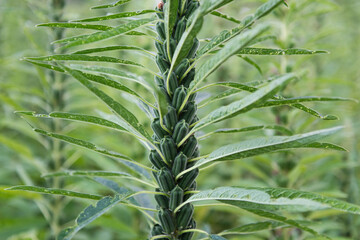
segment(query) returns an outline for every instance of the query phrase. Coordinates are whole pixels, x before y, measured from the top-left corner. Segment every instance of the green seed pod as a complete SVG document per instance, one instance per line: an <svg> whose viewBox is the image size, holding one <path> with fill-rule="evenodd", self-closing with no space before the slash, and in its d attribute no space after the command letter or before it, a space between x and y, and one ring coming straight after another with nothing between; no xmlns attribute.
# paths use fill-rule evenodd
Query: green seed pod
<svg viewBox="0 0 360 240"><path fill-rule="evenodd" d="M192 122L192 121L196 115L197 109L195 102L191 101L193 102L189 102L186 106L186 110L185 108L181 113L179 118L184 120L188 123Z"/></svg>
<svg viewBox="0 0 360 240"><path fill-rule="evenodd" d="M164 117L164 123L167 129L173 131L174 126L175 126L178 121L178 118L176 109L170 106L168 108L168 112Z"/></svg>
<svg viewBox="0 0 360 240"><path fill-rule="evenodd" d="M164 80L161 78L157 76L155 76L154 79L157 85L161 87L165 86L164 85Z"/></svg>
<svg viewBox="0 0 360 240"><path fill-rule="evenodd" d="M171 137L170 137L167 136L162 139L161 138L160 144L160 148L166 160L171 163L173 161L177 154L177 147L174 141Z"/></svg>
<svg viewBox="0 0 360 240"><path fill-rule="evenodd" d="M191 1L189 4L186 12L185 15L185 16L188 20L189 18L193 12L195 12L196 9L199 5L198 1Z"/></svg>
<svg viewBox="0 0 360 240"><path fill-rule="evenodd" d="M177 46L177 44L176 39L175 41L172 37L170 40L170 44L169 48L170 54L171 60L172 58L174 53Z"/></svg>
<svg viewBox="0 0 360 240"><path fill-rule="evenodd" d="M183 146L182 151L189 159L192 156L195 151L197 147L197 139L193 136L191 136L186 142Z"/></svg>
<svg viewBox="0 0 360 240"><path fill-rule="evenodd" d="M192 204L187 204L181 208L176 214L177 223L178 229L186 229L189 224L192 218L194 212L194 208Z"/></svg>
<svg viewBox="0 0 360 240"><path fill-rule="evenodd" d="M190 64L189 60L185 58L185 59L182 60L177 67L176 66L175 72L179 79L181 79L183 75L186 71L189 68Z"/></svg>
<svg viewBox="0 0 360 240"><path fill-rule="evenodd" d="M199 171L197 168L193 170L189 172L188 172L178 181L178 185L183 189L186 190L192 185L199 173Z"/></svg>
<svg viewBox="0 0 360 240"><path fill-rule="evenodd" d="M160 169L164 167L166 167L166 163L164 163L161 157L157 151L155 150L151 150L151 152L149 158L150 162L158 169Z"/></svg>
<svg viewBox="0 0 360 240"><path fill-rule="evenodd" d="M157 55L156 58L156 62L159 69L162 73L166 72L166 70L168 70L170 66L168 62L167 63L166 59L163 58L159 55Z"/></svg>
<svg viewBox="0 0 360 240"><path fill-rule="evenodd" d="M196 158L200 156L200 152L198 147L194 152L191 158Z"/></svg>
<svg viewBox="0 0 360 240"><path fill-rule="evenodd" d="M191 240L191 239L193 236L194 232L189 232L182 234L179 236L179 240ZM195 229L196 227L196 223L194 219L191 219L189 226L188 225L187 229Z"/></svg>
<svg viewBox="0 0 360 240"><path fill-rule="evenodd" d="M164 41L166 39L165 30L164 22L158 22L156 25L156 30L161 40Z"/></svg>
<svg viewBox="0 0 360 240"><path fill-rule="evenodd" d="M160 120L157 118L152 122L151 127L156 135L157 135L157 137L161 139L162 138L168 133L162 128L160 124Z"/></svg>
<svg viewBox="0 0 360 240"><path fill-rule="evenodd" d="M170 196L169 209L173 211L183 202L184 192L179 186L177 186L171 191Z"/></svg>
<svg viewBox="0 0 360 240"><path fill-rule="evenodd" d="M188 134L189 130L189 124L184 120L180 120L176 125L174 129L173 135L172 136L176 144L180 143L183 138Z"/></svg>
<svg viewBox="0 0 360 240"><path fill-rule="evenodd" d="M186 20L184 16L178 23L176 28L174 36L175 36L175 40L178 41L180 40L182 36L185 31L186 27Z"/></svg>
<svg viewBox="0 0 360 240"><path fill-rule="evenodd" d="M163 51L163 44L162 44L157 41L155 41L155 46L157 50L161 55L166 56L165 52L166 54L166 52Z"/></svg>
<svg viewBox="0 0 360 240"><path fill-rule="evenodd" d="M162 168L158 174L158 183L161 188L164 192L170 192L175 186L175 182L173 177L170 171L166 168Z"/></svg>
<svg viewBox="0 0 360 240"><path fill-rule="evenodd" d="M169 79L169 89L168 89L171 94L175 93L174 92L178 87L178 80L175 73L173 72L172 72Z"/></svg>
<svg viewBox="0 0 360 240"><path fill-rule="evenodd" d="M195 75L195 68L192 68L184 78L181 82L181 84L182 84L187 88L189 87L191 83L194 79Z"/></svg>
<svg viewBox="0 0 360 240"><path fill-rule="evenodd" d="M199 40L196 38L194 38L194 42L192 47L189 52L187 56L187 58L191 59L195 58L196 54L197 51L200 44Z"/></svg>
<svg viewBox="0 0 360 240"><path fill-rule="evenodd" d="M200 119L199 120L198 116L195 116L193 120L191 121L190 125L191 125L199 121Z"/></svg>
<svg viewBox="0 0 360 240"><path fill-rule="evenodd" d="M156 14L159 19L164 19L164 14L163 13L159 13L157 12ZM157 8L156 9L158 11L162 11Z"/></svg>
<svg viewBox="0 0 360 240"><path fill-rule="evenodd" d="M178 110L179 110L182 104L185 99L187 92L187 91L184 86L180 86L175 90L174 95L172 101L172 106Z"/></svg>
<svg viewBox="0 0 360 240"><path fill-rule="evenodd" d="M158 224L155 224L152 229L151 234L153 237L159 235L163 235L164 233L162 226Z"/></svg>
<svg viewBox="0 0 360 240"><path fill-rule="evenodd" d="M156 194L154 197L158 205L159 206L164 209L168 209L169 207L169 201L170 201L169 197L168 197L164 195L160 195ZM157 187L156 192L160 192L160 188L159 190Z"/></svg>
<svg viewBox="0 0 360 240"><path fill-rule="evenodd" d="M174 222L172 218L171 213L169 210L165 209L161 209L159 213L159 218L160 222L163 227L165 232L169 234L173 233L174 232L176 227L175 226Z"/></svg>
<svg viewBox="0 0 360 240"><path fill-rule="evenodd" d="M176 176L178 175L178 174L186 169L187 163L188 158L181 152L180 152L175 159L172 167L172 171L175 177Z"/></svg>

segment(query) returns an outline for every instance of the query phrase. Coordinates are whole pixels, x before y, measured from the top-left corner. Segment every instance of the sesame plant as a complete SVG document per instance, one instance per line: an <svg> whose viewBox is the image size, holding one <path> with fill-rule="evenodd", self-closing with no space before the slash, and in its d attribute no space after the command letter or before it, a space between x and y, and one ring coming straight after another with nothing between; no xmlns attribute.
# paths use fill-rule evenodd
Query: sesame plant
<svg viewBox="0 0 360 240"><path fill-rule="evenodd" d="M307 234L323 238L328 238L311 227L311 222L289 217L289 213L332 209L352 214L360 214L360 207L350 203L309 192L286 188L225 186L213 189L198 190L196 179L203 169L225 162L235 161L264 154L295 149L329 149L343 151L342 147L329 143L321 142L323 138L340 131L341 126L294 135L282 125L262 126L241 126L231 129L217 129L217 123L243 116L252 110L282 106L287 106L319 119L330 120L336 118L331 115L324 116L303 104L307 102L346 101L350 99L335 97L306 96L287 98L279 93L303 77L303 72L293 73L286 71L262 80L216 82L206 83L212 73L234 55L257 67L249 55L309 55L326 52L294 48L277 49L254 46L268 38L266 34L271 31L271 24L261 19L278 8L287 8L285 0L270 0L264 3L253 14L239 20L217 10L236 1L230 0L169 0L158 3L156 8L111 14L66 22L43 23L38 26L57 28L71 28L95 30L94 33L67 37L54 42L60 46L54 55L39 57L26 57L25 61L67 76L82 85L109 107L112 115L102 114L98 116L83 113L58 111L54 112L17 112L27 118L46 118L55 121L66 120L111 129L122 145L122 135L130 135L148 151L148 162L97 146L91 142L61 133L59 129L47 130L32 125L33 130L41 135L93 151L117 160L123 171L59 170L47 173L44 177L53 179L76 176L96 179L102 183L104 188L112 190L112 194L103 195L76 191L60 187L16 186L8 189L79 198L97 201L81 212L73 225L65 227L58 235L56 239L72 239L76 233L115 206L122 205L139 210L148 221L148 239L173 239L188 240L197 237L220 240L228 236L281 228L296 228ZM197 206L213 206L214 204L234 207L268 220L245 225L213 234L200 228L194 216ZM223 146L208 153L201 153L200 139L213 137L219 134L254 131L261 129L274 129L278 132L286 132L285 136L257 137ZM214 99L222 99L224 95L248 93L237 100L208 112L198 111L198 105L201 94L209 88L217 89ZM206 39L199 39L199 31L207 24L206 18L211 16L232 22L237 26ZM119 43L124 35L143 39L152 43L152 49L133 45L106 45L105 40L117 37ZM131 51L143 54L144 58L133 60L105 55L116 51ZM141 187L125 188L110 180L98 180L115 177L139 183ZM125 102L106 93L103 87L113 88L133 103ZM97 6L92 9L110 9L132 1L120 0L115 3ZM122 20L115 26L105 25L107 20ZM137 115L143 114L147 117L147 122L141 124ZM134 84L143 87L142 91L132 90ZM132 69L143 72L143 76L137 76ZM131 105L137 105L142 112L133 110ZM108 64L116 64L117 68L110 68ZM139 195L151 202L141 201ZM232 91L220 92L224 87ZM100 43L95 47L87 46Z"/></svg>

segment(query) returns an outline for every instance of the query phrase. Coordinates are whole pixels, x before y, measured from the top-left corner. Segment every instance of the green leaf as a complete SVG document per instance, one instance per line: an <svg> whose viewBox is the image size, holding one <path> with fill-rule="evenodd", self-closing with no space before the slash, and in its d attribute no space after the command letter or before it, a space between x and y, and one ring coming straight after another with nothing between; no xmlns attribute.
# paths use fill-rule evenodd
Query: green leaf
<svg viewBox="0 0 360 240"><path fill-rule="evenodd" d="M92 56L80 54L58 54L60 55L55 55L40 57L29 57L25 58L26 60L41 61L80 61L101 62L114 63L133 66L140 67L144 67L144 66L135 62L129 60L125 60L107 56Z"/></svg>
<svg viewBox="0 0 360 240"><path fill-rule="evenodd" d="M340 151L348 152L348 150L340 146L330 143L323 143L319 142L316 142L306 145L306 147L313 148L326 149Z"/></svg>
<svg viewBox="0 0 360 240"><path fill-rule="evenodd" d="M103 16L89 18L77 20L73 20L70 22L89 22L102 21L115 19L126 18L142 15L157 12L154 10L140 10L142 11L128 12L123 12L115 14L111 14Z"/></svg>
<svg viewBox="0 0 360 240"><path fill-rule="evenodd" d="M171 1L167 1L164 5L164 14L165 30L167 42L167 49L168 55L170 58L170 39L176 22L178 14L177 15L179 4L179 0L173 0Z"/></svg>
<svg viewBox="0 0 360 240"><path fill-rule="evenodd" d="M349 203L336 199L327 197L314 193L282 188L267 188L233 187L222 187L212 190L208 190L195 194L179 206L176 210L178 210L187 203L192 203L202 201L207 201L214 200L219 201L245 209L254 209L266 211L269 210L277 210L282 209L290 211L303 211L327 209L333 209L354 214L360 214L360 206Z"/></svg>
<svg viewBox="0 0 360 240"><path fill-rule="evenodd" d="M148 54L152 56L154 54L142 48L134 46L124 45L116 45L118 46L113 46L97 48L93 48L89 49L81 50L75 52L72 54L87 54L103 52L109 51L120 50L127 50L140 51Z"/></svg>
<svg viewBox="0 0 360 240"><path fill-rule="evenodd" d="M22 155L27 158L31 159L33 158L31 150L28 146L21 144L18 140L7 137L3 135L0 135L0 143L5 146L17 153L17 154Z"/></svg>
<svg viewBox="0 0 360 240"><path fill-rule="evenodd" d="M110 4L101 5L92 7L91 9L97 9L110 8L122 5L123 4L130 2L132 0L119 0L115 2Z"/></svg>
<svg viewBox="0 0 360 240"><path fill-rule="evenodd" d="M206 158L204 158L196 162L194 166L189 168L178 175L177 178L185 173L190 171L203 165L217 161L237 160L266 153L269 153L277 151L286 149L299 148L306 147L306 145L313 143L342 129L342 127L336 127L327 129L315 131L307 133L290 136L281 136L265 137L248 140L241 142L224 146L214 151Z"/></svg>
<svg viewBox="0 0 360 240"><path fill-rule="evenodd" d="M58 22L54 23L46 23L35 25L38 27L44 27L63 28L67 28L84 29L88 29L104 31L108 30L113 29L113 27L102 25L97 25L85 24L75 23L61 22Z"/></svg>
<svg viewBox="0 0 360 240"><path fill-rule="evenodd" d="M62 230L59 235L57 239L60 240L69 240L73 238L77 232L105 213L113 207L117 205L121 201L133 193L129 192L121 195L116 195L113 197L108 196L103 198L94 205L91 205L81 212L79 216L77 217L75 226Z"/></svg>
<svg viewBox="0 0 360 240"><path fill-rule="evenodd" d="M302 97L298 97L285 99L272 100L269 100L264 103L263 103L255 108L270 107L282 105L291 105L295 103L306 102L318 102L337 101L351 101L356 102L357 100L349 98L335 97L327 97L310 96L306 96Z"/></svg>
<svg viewBox="0 0 360 240"><path fill-rule="evenodd" d="M268 29L268 25L260 25L256 27L237 37L228 42L222 49L209 59L202 65L199 68L194 80L191 84L189 89L189 93L192 93L201 82L203 81L224 62L243 48L258 36L264 32Z"/></svg>
<svg viewBox="0 0 360 240"><path fill-rule="evenodd" d="M287 135L293 135L293 132L285 127L280 125L260 125L256 126L253 126L241 128L221 129L216 130L198 137L199 141L200 139L204 139L215 134L224 134L235 133L252 131L259 130L271 129L274 130L281 132Z"/></svg>
<svg viewBox="0 0 360 240"><path fill-rule="evenodd" d="M67 41L67 44L61 48L67 48L92 43L115 37L129 32L140 27L148 24L154 21L154 19L150 18L152 19L147 18L149 19L144 19L134 20L111 29L101 32L97 32L89 35L79 36L75 38L71 41Z"/></svg>
<svg viewBox="0 0 360 240"><path fill-rule="evenodd" d="M246 48L239 51L238 54L255 55L308 55L325 53L329 53L328 51L322 50L317 50L297 49L279 49L261 48Z"/></svg>
<svg viewBox="0 0 360 240"><path fill-rule="evenodd" d="M242 226L226 230L220 233L222 235L231 235L248 233L252 233L260 231L267 230L276 229L280 227L288 226L288 224L281 223L276 221L266 221L262 222L259 222L247 224Z"/></svg>
<svg viewBox="0 0 360 240"><path fill-rule="evenodd" d="M284 0L270 0L259 7L256 11L254 15L247 16L247 17L240 22L242 23L240 26L233 29L229 31L230 30L225 30L223 31L218 35L212 38L211 41L199 49L198 54L198 58L199 58L203 55L214 49L221 44L229 40L239 34L245 29L250 26L259 19L265 16L266 15L282 3L283 3Z"/></svg>
<svg viewBox="0 0 360 240"><path fill-rule="evenodd" d="M256 62L255 60L251 59L251 58L246 56L242 56L240 55L239 57L252 66L256 68L256 70L261 74L259 75L263 75L261 68Z"/></svg>
<svg viewBox="0 0 360 240"><path fill-rule="evenodd" d="M114 76L123 79L135 82L140 84L145 87L148 91L153 92L153 89L149 83L141 77L134 74L133 73L113 68L104 67L100 66L86 66L82 65L70 64L71 68L76 70L93 72L103 74Z"/></svg>
<svg viewBox="0 0 360 240"><path fill-rule="evenodd" d="M211 15L213 15L229 21L239 24L241 23L241 21L236 19L232 17L222 13L218 11L215 11L211 12Z"/></svg>
<svg viewBox="0 0 360 240"><path fill-rule="evenodd" d="M262 102L263 102L268 98L272 97L279 88L287 84L291 80L295 78L295 74L285 74L272 82L240 100L234 102L226 106L221 107L215 110L199 121L190 132L193 133L198 130L215 122L217 122L236 115L250 110L257 106Z"/></svg>
<svg viewBox="0 0 360 240"><path fill-rule="evenodd" d="M227 239L221 236L213 234L211 234L208 236L210 240L227 240Z"/></svg>
<svg viewBox="0 0 360 240"><path fill-rule="evenodd" d="M314 230L302 224L298 221L286 218L286 217L270 212L259 209L243 208L246 210L256 215L263 217L281 222L300 229L311 233L316 236L320 236L320 234Z"/></svg>
<svg viewBox="0 0 360 240"><path fill-rule="evenodd" d="M44 174L41 176L45 178L54 177L74 176L88 176L95 177L93 176L100 177L115 177L132 176L129 174L124 172L110 171L82 171L72 170L69 170L65 171L57 172Z"/></svg>
<svg viewBox="0 0 360 240"><path fill-rule="evenodd" d="M62 44L74 41L81 39L84 39L90 36L90 34L86 34L82 35L74 36L57 40L54 41L50 44ZM148 34L136 31L131 31L124 33L124 35L131 36L144 36L151 37Z"/></svg>
<svg viewBox="0 0 360 240"><path fill-rule="evenodd" d="M34 117L41 118L66 119L64 120L77 121L84 122L97 125L107 127L116 130L124 132L128 132L127 130L116 123L105 119L94 116L82 114L73 113L59 112L53 112L49 114L37 114L34 112L28 112L19 111L15 112L18 114L22 114Z"/></svg>
<svg viewBox="0 0 360 240"><path fill-rule="evenodd" d="M145 139L149 144L152 144L152 139L148 132L146 132L145 128L141 125L137 119L132 113L119 103L114 100L104 92L97 88L92 85L84 74L80 71L71 69L67 67L63 66L64 69L77 80L97 96L105 103L119 116L130 126L126 129L130 132L135 133L135 135L139 135ZM127 126L122 126L125 127Z"/></svg>
<svg viewBox="0 0 360 240"><path fill-rule="evenodd" d="M209 13L229 3L233 1L234 0L203 0L200 4L199 11L201 16L204 16Z"/></svg>
<svg viewBox="0 0 360 240"><path fill-rule="evenodd" d="M58 195L71 197L89 199L94 200L98 200L102 198L102 196L98 195L88 194L76 192L68 190L51 188L47 188L34 186L27 186L23 185L25 186L16 186L5 189L5 190L18 191L24 191L35 192L43 194Z"/></svg>
<svg viewBox="0 0 360 240"><path fill-rule="evenodd" d="M248 85L238 83L230 82L226 82L224 83L216 83L210 84L204 87L197 90L197 91L213 86L222 86L227 87L234 88L239 90L239 92L242 91L254 92L258 90L258 88ZM315 117L325 120L335 120L339 119L335 116L331 115L323 115L312 109L300 103L294 103L288 106L290 106L296 108L309 114ZM283 99L284 101L284 98L280 96L275 96L271 99L279 100ZM235 94L235 91L231 91L233 92L229 92L230 95ZM353 99L349 99L346 101L354 101ZM219 97L223 97L221 95L220 93ZM269 80L273 82L273 79Z"/></svg>

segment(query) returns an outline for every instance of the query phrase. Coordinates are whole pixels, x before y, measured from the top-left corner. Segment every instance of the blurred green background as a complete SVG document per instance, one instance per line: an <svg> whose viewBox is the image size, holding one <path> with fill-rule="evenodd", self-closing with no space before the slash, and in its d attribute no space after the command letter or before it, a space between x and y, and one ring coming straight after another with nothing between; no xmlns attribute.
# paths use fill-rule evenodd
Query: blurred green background
<svg viewBox="0 0 360 240"><path fill-rule="evenodd" d="M74 81L68 78L60 88L64 90L60 107L53 93L59 86L55 84L60 76L53 76L47 71L19 60L25 56L39 56L51 54L50 42L56 39L57 32L51 29L35 28L36 24L52 21L58 16L49 0L0 0L0 211L0 239L52 239L51 229L56 230L71 225L80 211L92 201L56 198L27 193L2 191L10 185L31 184L41 186L51 186L55 183L40 176L45 173L57 169L53 161L59 153L68 169L121 171L124 166L115 161L94 153L84 151L78 147L60 144L38 136L31 130L26 121L13 113L20 110L33 111L41 113L51 112L58 107L62 110L91 114L110 113L104 105ZM289 8L282 7L262 20L271 22L273 26L270 39L257 45L278 48L302 48L314 50L328 50L330 54L302 56L254 56L250 57L262 68L262 75L256 68L239 58L233 57L206 81L252 82L289 71L304 72L305 76L282 92L286 96L338 96L359 99L360 85L360 2L356 0L289 0ZM241 118L235 118L214 126L218 128L241 127L263 124L281 124L298 133L339 125L345 126L344 131L332 138L332 142L342 145L350 151L346 153L319 150L272 154L223 164L203 171L198 180L199 190L227 185L238 186L280 186L316 192L360 204L359 172L360 105L352 102L332 102L328 103L306 104L325 114L338 115L339 121L326 121L317 119L302 112L287 108L263 109L252 112ZM148 227L143 215L135 209L119 206L80 232L74 239L146 239ZM63 122L53 123L49 120L38 121L26 119L31 124L57 130L97 144L108 149L115 150L145 163L148 153L133 138L95 127ZM298 216L297 218L315 220L314 228L337 239L360 239L360 217L350 217L335 211L322 211ZM201 223L198 227L214 233L254 221L255 217L242 211L222 207L198 208L195 218ZM68 0L60 20L76 19L107 14L105 10L90 10L91 6L105 3L99 0ZM271 129L250 134L242 133L205 139L201 143L201 154L206 154L224 144L242 140L250 137L275 134ZM98 182L83 178L67 178L58 183L65 188L91 193L107 193ZM236 1L220 11L239 19L251 13L264 1L258 0ZM209 15L199 37L205 39L237 25ZM302 235L290 229L279 231L267 231L254 235L235 237L231 239L302 239ZM128 37L123 36L110 40L115 44L129 44L143 47L154 51L152 39ZM157 5L154 0L133 2L107 11L112 12L152 9ZM114 91L106 90L121 101L126 102L131 110L138 113L139 118L150 131L146 116L130 101ZM134 59L155 69L155 64L145 57L122 51L117 57ZM201 116L218 106L227 104L243 95L227 98L199 109ZM57 220L49 224L45 218L52 219L52 213L45 211L48 204L57 208ZM75 29L63 31L64 36L74 36L88 31ZM116 180L122 186L140 187L136 184ZM131 70L145 78L152 78L149 74ZM202 94L204 98L215 92L223 91L218 89ZM139 86L128 84L146 96ZM114 26L122 21L111 21ZM54 148L60 150L54 155Z"/></svg>

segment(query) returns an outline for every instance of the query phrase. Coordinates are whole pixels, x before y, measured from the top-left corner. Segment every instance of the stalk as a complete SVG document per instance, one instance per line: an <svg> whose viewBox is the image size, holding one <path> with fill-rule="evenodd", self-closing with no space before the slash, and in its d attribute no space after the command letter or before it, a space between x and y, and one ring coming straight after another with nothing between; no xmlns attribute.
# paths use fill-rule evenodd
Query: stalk
<svg viewBox="0 0 360 240"><path fill-rule="evenodd" d="M177 145L187 136L192 127L189 127L199 119L196 114L197 110L197 106L195 102L196 93L192 94L186 103L185 107L180 108L188 92L188 88L190 84L194 79L195 68L191 69L190 64L195 58L199 40L195 38L193 47L186 58L182 59L179 65L175 67L173 72L170 72L171 60L180 39L186 27L187 22L190 16L199 6L199 2L195 0L180 0L178 9L177 18L174 29L169 39L166 39L163 21L164 17L164 10L168 1L160 2L156 9L161 12L157 14L160 21L158 22L156 28L159 35L155 44L158 51L156 58L161 77L156 76L155 80L162 93L166 96L168 108L168 111L162 119L156 118L152 123L152 128L154 131L153 139L157 142L159 142L158 147L165 159L165 162L155 150L151 152L149 159L153 166L158 171L153 174L160 187L156 191L166 194L154 196L159 209L159 224L153 226L151 234L153 239L190 240L195 232L191 230L196 228L196 223L193 217L194 208L192 204L188 204L181 208L176 213L174 210L191 196L196 189L196 180L199 170L195 169L176 179L176 176L181 172L193 166L196 162L191 160L200 156L197 140L195 136L189 137L181 146Z"/></svg>

